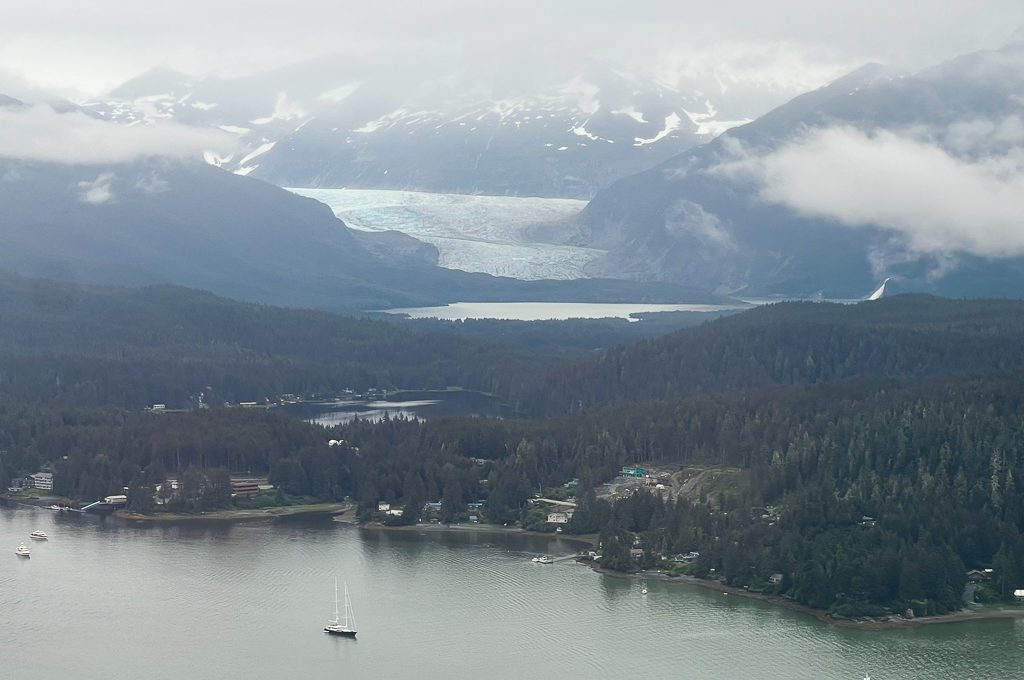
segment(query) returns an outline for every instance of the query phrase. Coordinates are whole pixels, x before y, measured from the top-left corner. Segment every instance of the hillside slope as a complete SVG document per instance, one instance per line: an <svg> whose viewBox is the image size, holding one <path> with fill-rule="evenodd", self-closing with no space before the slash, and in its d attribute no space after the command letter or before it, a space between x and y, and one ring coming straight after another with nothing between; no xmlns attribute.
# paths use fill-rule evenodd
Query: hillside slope
<svg viewBox="0 0 1024 680"><path fill-rule="evenodd" d="M777 385L812 384L862 376L909 376L987 374L1024 369L1024 355L1020 351L1020 338L1024 328L1024 302L992 300L950 300L921 295L904 295L853 305L825 303L783 303L766 306L658 338L611 349L567 365L545 375L523 377L509 388L521 408L531 413L546 414L580 410L601 405L657 399L677 399L699 394L743 390Z"/></svg>
<svg viewBox="0 0 1024 680"><path fill-rule="evenodd" d="M954 296L1020 296L1024 286L1024 262L1011 220L996 213L1014 209L996 200L1017 193L1013 172L989 175L995 166L1009 168L1020 149L1019 122L1022 111L1019 94L1024 84L1024 41L996 50L969 54L909 76L872 63L816 91L801 96L746 125L732 129L713 142L684 153L651 170L624 179L597 195L583 212L577 244L609 250L609 256L591 267L599 275L682 282L719 291L851 299L865 295L890 276L896 289ZM998 233L1005 229L1006 239L979 242L978 231Z"/></svg>

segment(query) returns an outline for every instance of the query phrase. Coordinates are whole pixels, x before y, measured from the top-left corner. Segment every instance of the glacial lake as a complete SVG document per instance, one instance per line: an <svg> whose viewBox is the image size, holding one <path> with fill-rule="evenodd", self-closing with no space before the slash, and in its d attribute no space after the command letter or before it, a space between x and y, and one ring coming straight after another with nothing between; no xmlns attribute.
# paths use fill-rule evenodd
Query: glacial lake
<svg viewBox="0 0 1024 680"><path fill-rule="evenodd" d="M618 318L636 321L634 314L658 312L722 312L748 308L748 305L740 303L729 305L695 304L621 303L505 302L457 302L445 306L410 308L396 308L382 311L391 314L406 315L412 318L435 318L444 320L495 319L527 321L550 320L562 320L578 318Z"/></svg>
<svg viewBox="0 0 1024 680"><path fill-rule="evenodd" d="M697 587L651 581L646 596L635 581L603 576L571 561L542 566L529 561L536 553L571 554L578 546L567 540L492 532L374 531L338 524L327 518L299 518L251 523L132 524L88 515L68 516L37 508L0 506L0 648L6 677L28 680L127 678L301 680L408 678L419 680L556 678L577 677L590 679L677 678L691 680L862 680L867 672L873 680L1020 679L1024 620L994 620L875 632L831 627L809 617L766 604ZM357 640L328 637L321 628L333 612L334 576L349 584L359 631ZM14 548L36 528L49 533L49 542L31 542L32 558L16 558Z"/></svg>

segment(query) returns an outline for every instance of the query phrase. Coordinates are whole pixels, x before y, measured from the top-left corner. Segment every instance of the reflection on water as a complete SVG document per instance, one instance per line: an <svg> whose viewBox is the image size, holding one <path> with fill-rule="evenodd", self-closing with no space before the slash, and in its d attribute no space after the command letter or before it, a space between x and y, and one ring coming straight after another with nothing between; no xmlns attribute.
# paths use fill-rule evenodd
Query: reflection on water
<svg viewBox="0 0 1024 680"><path fill-rule="evenodd" d="M324 519L292 518L271 523L131 524L89 516L68 516L33 508L0 506L0 641L5 677L32 679L128 677L165 678L414 678L426 680L470 677L517 680L525 676L606 678L783 679L874 679L1020 678L1019 650L1024 637L1021 621L1002 620L879 632L832 628L808 617L754 601L691 586L649 581L649 595L641 596L636 581L601 576L570 561L542 566L529 561L535 553L569 554L578 547L570 541L495 532L368 531ZM348 582L359 626L358 642L325 636L320 629L333 610L333 578ZM49 542L34 544L31 559L17 559L12 550L35 528L51 534Z"/></svg>

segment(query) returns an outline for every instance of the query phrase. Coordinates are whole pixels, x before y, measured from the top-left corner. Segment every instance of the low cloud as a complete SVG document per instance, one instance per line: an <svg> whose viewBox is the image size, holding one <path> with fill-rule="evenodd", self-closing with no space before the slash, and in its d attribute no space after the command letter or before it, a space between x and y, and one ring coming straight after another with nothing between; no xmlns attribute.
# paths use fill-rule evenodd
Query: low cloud
<svg viewBox="0 0 1024 680"><path fill-rule="evenodd" d="M702 205L684 199L677 202L670 210L666 217L665 224L665 229L675 236L689 236L701 245L721 252L735 250L736 245L730 233L715 214L706 211Z"/></svg>
<svg viewBox="0 0 1024 680"><path fill-rule="evenodd" d="M157 156L181 158L200 157L204 150L230 154L237 142L234 136L219 130L194 128L171 122L160 122L148 125L124 125L95 118L80 112L58 113L48 106L37 106L0 109L0 158L79 164L103 164L128 162L144 157Z"/></svg>
<svg viewBox="0 0 1024 680"><path fill-rule="evenodd" d="M146 194L156 194L163 193L170 190L170 184L165 180L154 173L148 175L139 177L135 183L134 188Z"/></svg>
<svg viewBox="0 0 1024 680"><path fill-rule="evenodd" d="M80 202L92 205L98 205L110 202L114 197L111 187L111 183L114 177L114 173L106 172L97 176L95 180L89 181L83 181L78 183L79 197Z"/></svg>
<svg viewBox="0 0 1024 680"><path fill-rule="evenodd" d="M1006 119L990 124L974 121L940 131L866 132L850 127L819 129L773 151L759 156L741 152L741 158L718 167L716 172L737 178L752 179L759 185L762 199L786 206L805 216L831 219L851 227L878 227L891 231L895 240L912 253L935 255L969 254L992 258L1024 256L1024 149L1017 145L1019 119Z"/></svg>

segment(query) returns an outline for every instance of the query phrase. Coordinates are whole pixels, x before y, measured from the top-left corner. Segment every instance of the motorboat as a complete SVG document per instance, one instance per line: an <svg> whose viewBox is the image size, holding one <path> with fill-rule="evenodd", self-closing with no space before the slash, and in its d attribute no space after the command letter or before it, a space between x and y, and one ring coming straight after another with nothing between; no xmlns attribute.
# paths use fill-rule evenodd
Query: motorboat
<svg viewBox="0 0 1024 680"><path fill-rule="evenodd" d="M30 557L30 550L26 545L22 544L15 550L16 554L20 557Z"/></svg>
<svg viewBox="0 0 1024 680"><path fill-rule="evenodd" d="M551 564L554 562L553 558L549 555L541 555L534 557L531 561L535 563L544 564Z"/></svg>
<svg viewBox="0 0 1024 680"><path fill-rule="evenodd" d="M31 532L29 536L33 539L38 540L48 540L48 537L46 533L40 530L36 530Z"/></svg>

